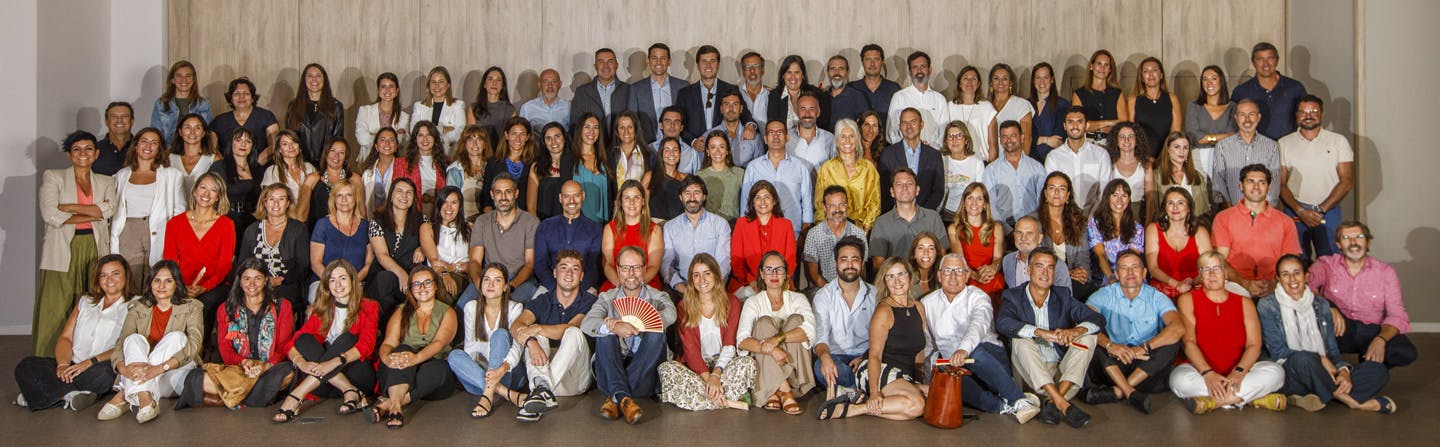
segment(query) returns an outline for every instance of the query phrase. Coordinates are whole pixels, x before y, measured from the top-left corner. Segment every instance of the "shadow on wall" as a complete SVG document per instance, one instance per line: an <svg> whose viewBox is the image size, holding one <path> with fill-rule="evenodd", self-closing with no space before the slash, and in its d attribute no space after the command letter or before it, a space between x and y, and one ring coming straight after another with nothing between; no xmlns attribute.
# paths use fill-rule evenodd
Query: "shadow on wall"
<svg viewBox="0 0 1440 447"><path fill-rule="evenodd" d="M1440 305L1427 298L1428 292L1440 287L1440 276L1435 275L1434 266L1440 265L1440 231L1433 227L1419 227L1414 229L1406 236L1404 248L1411 255L1409 260L1392 263L1408 295L1406 302L1408 312L1414 321L1433 321L1433 316L1440 312Z"/></svg>
<svg viewBox="0 0 1440 447"><path fill-rule="evenodd" d="M43 233L43 222L38 218L38 213L16 212L17 213L0 213L0 260L9 259L9 262L0 262L0 277L9 278L37 278L38 272L40 237ZM19 210L34 210L37 202L36 196L18 193L27 190L21 185L28 185L31 191L37 191L40 180L39 169L17 173L4 179L0 191L10 191L5 194L0 194L0 209ZM38 168L38 154L43 151L58 152L59 142L52 138L38 138L24 150L24 161L18 164L21 168L34 166ZM28 262L10 255L27 252L35 254L34 262ZM13 301L33 300L32 295L23 297L10 297ZM23 321L17 317L16 321Z"/></svg>

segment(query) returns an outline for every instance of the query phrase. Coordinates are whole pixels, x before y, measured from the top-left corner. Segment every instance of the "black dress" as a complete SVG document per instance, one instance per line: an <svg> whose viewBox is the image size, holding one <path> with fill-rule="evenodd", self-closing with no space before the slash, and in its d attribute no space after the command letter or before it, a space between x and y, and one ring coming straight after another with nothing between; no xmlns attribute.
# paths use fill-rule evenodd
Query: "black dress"
<svg viewBox="0 0 1440 447"><path fill-rule="evenodd" d="M1103 91L1096 91L1085 88L1075 89L1075 94L1079 99L1084 110L1087 121L1101 121L1118 119L1117 103L1121 94L1121 90L1114 87L1108 87Z"/></svg>
<svg viewBox="0 0 1440 447"><path fill-rule="evenodd" d="M1165 137L1169 132L1173 123L1172 106L1169 94L1161 94L1157 100L1151 100L1142 94L1136 97L1134 120L1144 132L1148 151L1152 158L1158 156Z"/></svg>
<svg viewBox="0 0 1440 447"><path fill-rule="evenodd" d="M228 157L220 163L212 164L208 171L219 174L226 183L226 193L230 206L226 214L234 224L235 228L237 254L241 253L238 248L243 244L243 234L247 228L257 220L253 214L257 207L261 189L261 178L258 174L262 172L262 168L252 160L250 167L251 178L247 179L236 178L232 171L234 169L232 159Z"/></svg>
<svg viewBox="0 0 1440 447"><path fill-rule="evenodd" d="M918 307L913 305L909 307L892 307L893 319L893 324L888 333L882 356L882 361L887 368L894 368L911 378L919 378L916 369L916 357L925 347L926 343L922 317Z"/></svg>
<svg viewBox="0 0 1440 447"><path fill-rule="evenodd" d="M667 175L660 171L652 171L652 176L659 176L658 187L652 190L649 199L651 217L664 220L670 220L683 213L684 207L680 198L683 181Z"/></svg>

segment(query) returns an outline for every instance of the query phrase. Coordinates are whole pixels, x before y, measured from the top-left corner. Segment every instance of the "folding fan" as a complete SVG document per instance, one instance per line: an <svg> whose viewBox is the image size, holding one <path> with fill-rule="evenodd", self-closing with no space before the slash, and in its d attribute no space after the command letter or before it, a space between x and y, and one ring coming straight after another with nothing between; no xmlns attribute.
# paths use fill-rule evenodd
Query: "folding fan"
<svg viewBox="0 0 1440 447"><path fill-rule="evenodd" d="M619 319L633 326L641 332L663 332L663 321L659 313L654 306L644 300L637 297L622 297L614 300L613 304L620 315Z"/></svg>

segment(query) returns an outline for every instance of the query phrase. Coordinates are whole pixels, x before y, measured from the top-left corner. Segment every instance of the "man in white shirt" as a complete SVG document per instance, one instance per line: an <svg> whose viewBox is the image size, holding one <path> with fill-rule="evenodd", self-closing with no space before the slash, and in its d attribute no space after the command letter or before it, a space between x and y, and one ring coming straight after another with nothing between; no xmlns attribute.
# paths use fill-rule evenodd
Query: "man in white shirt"
<svg viewBox="0 0 1440 447"><path fill-rule="evenodd" d="M815 94L807 91L802 91L798 96L796 102L798 106L796 112L800 124L790 131L791 135L787 144L787 151L810 165L812 174L823 163L834 156L834 135L830 132L818 127L817 122L820 112L819 101Z"/></svg>
<svg viewBox="0 0 1440 447"><path fill-rule="evenodd" d="M1342 217L1340 204L1353 188L1353 151L1346 137L1322 128L1323 113L1323 100L1313 95L1306 95L1300 99L1295 114L1299 129L1279 140L1281 166L1280 196L1285 205L1285 213L1296 218L1296 229L1305 258L1312 259L1339 252L1335 236Z"/></svg>
<svg viewBox="0 0 1440 447"><path fill-rule="evenodd" d="M1072 194L1077 205L1088 213L1090 206L1099 202L1100 189L1111 179L1113 165L1108 152L1085 139L1086 120L1083 107L1073 106L1065 111L1063 126L1066 133L1066 143L1047 154L1045 165L1046 173L1062 172L1070 178L1073 187Z"/></svg>
<svg viewBox="0 0 1440 447"><path fill-rule="evenodd" d="M816 341L812 349L815 357L814 373L821 386L845 387L837 392L848 392L856 386L854 369L869 351L869 321L875 309L875 288L861 280L865 253L863 240L854 236L847 236L837 242L834 251L837 272L837 279L818 290L813 299L813 307L816 319Z"/></svg>
<svg viewBox="0 0 1440 447"><path fill-rule="evenodd" d="M941 289L932 292L921 299L936 347L931 359L947 358L954 364L961 364L967 357L974 362L964 366L972 373L961 378L966 391L961 395L965 405L991 413L1012 415L1023 425L1039 413L1039 400L1034 394L1026 395L1012 377L1008 357L993 328L993 310L991 298L979 288L966 285L971 273L962 254L952 253L942 257L938 271Z"/></svg>
<svg viewBox="0 0 1440 447"><path fill-rule="evenodd" d="M886 122L890 141L900 141L902 137L899 125L901 112L908 108L915 108L920 112L924 123L921 140L933 147L942 147L943 129L950 120L947 101L943 94L930 88L930 57L922 51L915 51L907 59L911 84L907 87L895 93L890 102Z"/></svg>
<svg viewBox="0 0 1440 447"><path fill-rule="evenodd" d="M558 96L562 83L559 73L553 69L545 69L539 76L540 96L522 104L518 114L530 121L533 130L538 133L547 124L551 122L558 122L564 129L569 130L570 102Z"/></svg>

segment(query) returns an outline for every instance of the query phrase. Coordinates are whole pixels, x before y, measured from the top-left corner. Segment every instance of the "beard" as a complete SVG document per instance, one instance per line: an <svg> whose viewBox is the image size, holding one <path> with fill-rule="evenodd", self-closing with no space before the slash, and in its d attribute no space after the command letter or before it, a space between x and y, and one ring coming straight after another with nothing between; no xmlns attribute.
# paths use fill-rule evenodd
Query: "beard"
<svg viewBox="0 0 1440 447"><path fill-rule="evenodd" d="M691 214L699 213L703 207L703 203L698 200L691 200L684 202L685 212Z"/></svg>
<svg viewBox="0 0 1440 447"><path fill-rule="evenodd" d="M828 79L829 89L833 90L842 88L846 85L845 78L841 77L832 77Z"/></svg>
<svg viewBox="0 0 1440 447"><path fill-rule="evenodd" d="M846 282L854 282L858 280L860 275L859 270L855 268L847 268L840 271L837 276L841 281Z"/></svg>
<svg viewBox="0 0 1440 447"><path fill-rule="evenodd" d="M916 86L920 86L924 85L928 87L927 83L928 83L928 75L923 75L921 76L911 76L910 79L912 85Z"/></svg>

